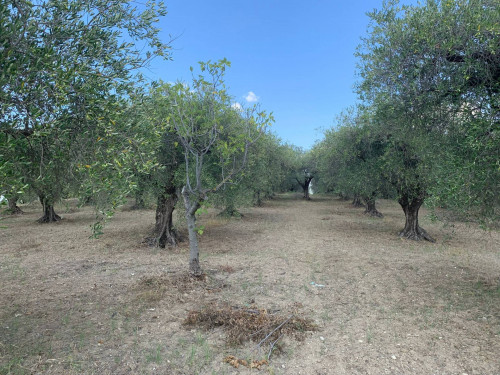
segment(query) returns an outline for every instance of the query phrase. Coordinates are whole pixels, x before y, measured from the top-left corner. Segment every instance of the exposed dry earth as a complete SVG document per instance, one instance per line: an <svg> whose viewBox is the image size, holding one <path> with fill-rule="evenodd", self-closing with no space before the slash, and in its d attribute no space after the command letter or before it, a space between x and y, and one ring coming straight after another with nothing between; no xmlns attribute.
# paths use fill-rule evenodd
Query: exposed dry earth
<svg viewBox="0 0 500 375"><path fill-rule="evenodd" d="M348 202L317 196L308 202L288 194L268 202L263 207L244 210L242 219L220 219L211 211L200 219L207 229L201 238L202 264L208 276L204 282L186 278L188 243L183 243L179 248L163 250L146 247L141 241L153 226L154 211L125 211L117 213L100 240L89 239L92 214L88 208L78 209L71 200L59 208L64 220L54 225L35 224L41 210L36 206L25 206L26 215L4 218L0 223L0 374L243 374L260 371L233 367L222 361L228 355L249 359L264 359L268 352L251 341L239 346L227 346L222 327L208 331L182 325L188 313L214 303L253 309L263 308L288 314L292 310L302 317L312 319L320 326L318 331L306 333L303 342L284 336L281 340L281 352L273 355L269 365L261 368L263 374L500 374L500 234L457 223L453 226L431 223L422 211L421 225L438 240L436 244L405 241L396 236L405 218L395 202L381 201L378 208L386 215L382 220L365 217L362 209L353 209Z"/></svg>

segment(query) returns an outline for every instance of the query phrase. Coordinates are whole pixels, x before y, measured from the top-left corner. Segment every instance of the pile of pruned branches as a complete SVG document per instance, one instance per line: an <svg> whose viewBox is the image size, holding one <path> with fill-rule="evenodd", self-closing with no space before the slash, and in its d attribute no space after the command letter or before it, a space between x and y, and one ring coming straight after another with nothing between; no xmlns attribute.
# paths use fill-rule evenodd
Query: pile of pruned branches
<svg viewBox="0 0 500 375"><path fill-rule="evenodd" d="M315 331L318 327L311 319L299 317L297 310L285 315L278 310L272 310L257 308L246 308L227 305L210 304L199 310L190 311L184 322L186 326L196 326L208 330L218 327L221 327L226 333L226 342L230 345L240 345L246 342L251 341L257 343L256 349L266 349L267 353L267 359L269 360L274 350L279 348L278 343L284 336L292 337L298 340L303 340L305 336L306 332Z"/></svg>

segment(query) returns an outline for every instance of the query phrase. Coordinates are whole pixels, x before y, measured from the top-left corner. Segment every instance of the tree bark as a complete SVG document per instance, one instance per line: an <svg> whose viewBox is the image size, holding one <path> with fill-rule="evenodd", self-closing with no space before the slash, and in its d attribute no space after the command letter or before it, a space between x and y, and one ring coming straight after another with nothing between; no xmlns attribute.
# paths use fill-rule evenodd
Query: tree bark
<svg viewBox="0 0 500 375"><path fill-rule="evenodd" d="M307 181L304 187L303 186L304 192L304 199L309 200L310 200L309 192L309 188L310 180L309 181L305 180Z"/></svg>
<svg viewBox="0 0 500 375"><path fill-rule="evenodd" d="M410 199L407 195L402 195L398 201L402 208L405 214L406 221L404 229L399 233L400 237L416 241L425 240L432 242L436 241L423 229L419 226L418 219L418 213L420 208L424 201L424 198L420 197Z"/></svg>
<svg viewBox="0 0 500 375"><path fill-rule="evenodd" d="M366 204L366 208L364 214L374 217L382 218L383 214L379 212L376 208L376 202L375 195L371 195L373 196L367 196L363 197L363 201L364 200Z"/></svg>
<svg viewBox="0 0 500 375"><path fill-rule="evenodd" d="M173 213L175 209L175 206L178 200L178 196L175 187L168 187L158 198L155 219L155 227L151 236L145 240L152 246L164 248L168 245L176 246L178 242L178 237L173 227Z"/></svg>
<svg viewBox="0 0 500 375"><path fill-rule="evenodd" d="M199 261L199 248L197 235L196 228L196 218L195 216L196 212L201 206L199 199L192 200L185 186L182 190L182 194L184 202L186 213L185 215L186 217L188 229L190 250L190 255L189 264L190 272L193 276L198 277L202 276L203 273Z"/></svg>
<svg viewBox="0 0 500 375"><path fill-rule="evenodd" d="M303 199L310 200L309 191L309 186L313 178L314 177L305 177L304 182L303 184L297 177L296 179L299 184L302 187L304 195Z"/></svg>
<svg viewBox="0 0 500 375"><path fill-rule="evenodd" d="M352 204L353 207L358 208L364 207L364 205L362 204L360 196L357 194L355 194L353 199Z"/></svg>
<svg viewBox="0 0 500 375"><path fill-rule="evenodd" d="M9 197L7 198L8 202L8 210L7 208L6 212L12 215L16 215L25 213L17 206L18 197Z"/></svg>
<svg viewBox="0 0 500 375"><path fill-rule="evenodd" d="M55 213L53 203L48 200L44 196L40 196L40 201L43 207L44 214L43 215L38 221L40 223L47 223L56 222L62 220L60 216Z"/></svg>

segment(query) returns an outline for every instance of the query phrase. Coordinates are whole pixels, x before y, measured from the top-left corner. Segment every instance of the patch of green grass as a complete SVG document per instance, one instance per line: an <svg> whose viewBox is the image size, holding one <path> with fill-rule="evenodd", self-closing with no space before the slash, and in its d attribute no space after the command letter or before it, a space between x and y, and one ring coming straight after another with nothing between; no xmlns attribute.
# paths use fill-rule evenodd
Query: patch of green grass
<svg viewBox="0 0 500 375"><path fill-rule="evenodd" d="M146 355L146 362L149 363L154 363L159 364L162 362L163 356L162 357L163 346L159 344L158 345L150 350Z"/></svg>
<svg viewBox="0 0 500 375"><path fill-rule="evenodd" d="M198 332L192 340L188 340L184 338L179 338L174 350L168 354L168 359L178 368L184 367L189 368L189 374L203 374L207 373L207 367L215 360L215 354L213 349L206 339L204 335Z"/></svg>
<svg viewBox="0 0 500 375"><path fill-rule="evenodd" d="M367 343L370 344L372 343L373 339L373 332L371 328L372 327L368 327L366 331L365 338Z"/></svg>
<svg viewBox="0 0 500 375"><path fill-rule="evenodd" d="M20 375L31 374L31 372L27 369L23 367L24 359L21 357L13 357L3 364L0 364L0 375Z"/></svg>

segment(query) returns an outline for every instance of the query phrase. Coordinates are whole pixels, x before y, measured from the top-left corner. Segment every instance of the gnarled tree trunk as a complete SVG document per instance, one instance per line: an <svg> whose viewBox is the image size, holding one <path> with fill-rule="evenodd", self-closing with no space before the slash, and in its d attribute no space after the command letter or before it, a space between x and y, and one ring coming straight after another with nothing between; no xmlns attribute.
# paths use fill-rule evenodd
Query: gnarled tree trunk
<svg viewBox="0 0 500 375"><path fill-rule="evenodd" d="M58 215L56 214L54 210L54 206L53 202L48 200L45 196L41 195L39 198L42 205L44 214L43 215L38 221L40 223L48 223L60 221L62 218Z"/></svg>
<svg viewBox="0 0 500 375"><path fill-rule="evenodd" d="M351 203L353 207L358 208L364 207L363 203L361 202L361 198L359 194L355 194L353 199L352 203Z"/></svg>
<svg viewBox="0 0 500 375"><path fill-rule="evenodd" d="M146 240L150 245L165 248L167 245L176 246L178 242L178 238L173 226L173 211L178 200L178 196L175 187L169 187L158 197L155 220L155 227L151 237L147 238Z"/></svg>
<svg viewBox="0 0 500 375"><path fill-rule="evenodd" d="M182 194L185 206L186 214L185 214L187 222L189 238L190 252L189 266L191 274L196 277L200 277L203 273L199 261L199 248L197 235L196 228L196 218L195 216L196 212L201 206L199 199L192 200L185 186L182 190Z"/></svg>
<svg viewBox="0 0 500 375"><path fill-rule="evenodd" d="M424 201L424 199L422 196L413 198L409 198L408 195L402 195L398 201L402 208L405 214L406 221L404 229L399 233L399 236L405 238L418 241L422 240L426 240L432 242L436 241L423 229L419 226L418 219L418 213L420 208Z"/></svg>
<svg viewBox="0 0 500 375"><path fill-rule="evenodd" d="M364 200L366 204L366 208L364 214L374 217L382 218L383 214L379 212L376 208L376 201L374 193L373 195L369 196L364 196L363 199Z"/></svg>
<svg viewBox="0 0 500 375"><path fill-rule="evenodd" d="M13 215L22 214L24 213L17 205L18 198L16 197L10 197L6 200L8 200L8 208L6 211L6 213Z"/></svg>

